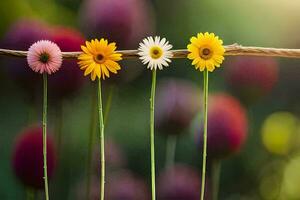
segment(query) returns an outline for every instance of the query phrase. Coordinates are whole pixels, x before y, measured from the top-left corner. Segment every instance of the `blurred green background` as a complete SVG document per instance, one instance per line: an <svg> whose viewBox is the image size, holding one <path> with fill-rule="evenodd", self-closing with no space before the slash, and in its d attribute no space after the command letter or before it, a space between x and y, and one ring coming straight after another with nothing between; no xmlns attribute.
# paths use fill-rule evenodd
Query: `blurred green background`
<svg viewBox="0 0 300 200"><path fill-rule="evenodd" d="M116 19L123 18L123 22L117 20L118 34L127 35L129 30L133 36L124 37L120 49L136 48L139 40L148 35L159 35L168 39L175 49L185 49L189 38L199 32L214 32L227 44L238 43L243 45L291 48L300 48L300 29L299 24L300 12L300 1L268 0L254 0L250 1L230 0L225 1L213 0L188 0L184 1L164 0L144 0L143 5L135 6L143 1L130 0L126 1L133 17L138 17L142 23L131 19L127 23L126 14L111 11L119 6L101 10L101 6L107 6L107 0L3 0L0 4L1 19L0 24L1 48L5 47L7 33L13 25L21 19L39 20L50 26L68 27L79 31L87 39L100 38L102 33L94 30L102 29L114 32L114 26L106 29L114 20L105 23L106 18ZM258 61L247 62L240 58L226 57L225 63L210 76L210 93L225 93L234 97L246 111L248 127L244 130L247 135L245 142L234 154L222 159L219 193L218 199L234 200L239 199L300 199L299 114L300 114L299 93L300 61L295 59L272 59L276 66L272 72L261 70L265 66ZM121 62L123 75L105 84L103 97L105 106L111 96L111 105L106 126L105 136L113 141L118 148L117 164L108 165L107 170L113 173L124 168L139 177L149 186L150 180L149 113L149 103L151 79L151 73L142 66L138 60ZM49 126L54 134L57 157L57 165L50 183L51 199L80 199L80 190L85 188L87 172L88 148L92 113L96 108L92 106L96 91L95 84L85 77L81 86L71 96L49 100ZM11 164L16 137L24 128L41 121L42 92L40 88L33 92L24 88L5 70L15 63L6 64L7 57L1 57L0 82L1 95L0 100L0 178L0 199L26 199L26 189L15 175ZM195 127L202 122L195 115L189 126L183 128L177 135L176 162L195 168L200 178L202 151L197 146ZM201 96L202 82L202 73L197 72L190 64L189 60L173 60L171 67L158 72L158 84L167 79L174 78L186 80L197 90L196 94ZM158 126L156 137L156 159L158 175L165 170L166 152L168 138ZM231 76L248 77L242 69L234 75L229 75L231 67L236 65L249 68L254 67L256 72L248 75L258 78L244 82ZM88 10L87 1L99 8L104 14ZM94 149L93 154L97 153L98 137L97 131L93 138ZM41 85L41 77L30 82L37 86ZM98 170L92 169L92 178L97 180ZM253 93L249 87L257 87L261 92ZM274 80L268 80L270 73L276 73ZM43 199L42 192L38 192L36 199ZM234 120L229 126L236 127ZM97 167L97 161L93 161L93 166ZM275 83L264 89L271 82ZM182 113L174 111L173 115ZM89 14L94 21L88 19Z"/></svg>

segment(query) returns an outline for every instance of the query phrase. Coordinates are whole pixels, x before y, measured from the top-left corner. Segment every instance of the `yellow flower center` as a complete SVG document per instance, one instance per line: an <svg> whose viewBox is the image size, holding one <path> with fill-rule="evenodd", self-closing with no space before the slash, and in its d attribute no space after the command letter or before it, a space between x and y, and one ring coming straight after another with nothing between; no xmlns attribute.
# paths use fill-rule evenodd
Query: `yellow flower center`
<svg viewBox="0 0 300 200"><path fill-rule="evenodd" d="M98 53L98 54L94 56L95 63L96 62L99 64L103 64L105 61L105 57L102 53Z"/></svg>
<svg viewBox="0 0 300 200"><path fill-rule="evenodd" d="M213 52L211 48L209 47L201 47L199 51L199 55L202 59L207 60L208 60L213 56Z"/></svg>
<svg viewBox="0 0 300 200"><path fill-rule="evenodd" d="M161 48L157 46L155 46L150 49L150 54L151 58L155 59L159 59L163 54L163 52Z"/></svg>

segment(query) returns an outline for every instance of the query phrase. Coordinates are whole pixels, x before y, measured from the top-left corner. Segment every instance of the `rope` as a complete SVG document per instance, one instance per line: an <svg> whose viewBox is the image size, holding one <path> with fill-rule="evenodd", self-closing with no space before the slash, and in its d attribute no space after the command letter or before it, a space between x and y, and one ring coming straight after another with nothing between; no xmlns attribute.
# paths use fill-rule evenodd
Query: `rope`
<svg viewBox="0 0 300 200"><path fill-rule="evenodd" d="M233 45L228 45L224 46L225 50L225 56L262 56L275 57L296 58L300 58L300 49L292 49L276 48L254 47L248 47L237 44L231 44ZM23 51L4 49L0 49L0 55L6 56L21 57L26 57L27 55L27 51ZM139 50L120 50L122 51L117 51L117 52L122 54L124 59L128 59L139 58L138 51ZM174 50L170 51L173 53L173 58L186 58L189 53L187 49L184 49L180 50ZM63 52L62 54L64 59L77 59L77 57L83 52Z"/></svg>

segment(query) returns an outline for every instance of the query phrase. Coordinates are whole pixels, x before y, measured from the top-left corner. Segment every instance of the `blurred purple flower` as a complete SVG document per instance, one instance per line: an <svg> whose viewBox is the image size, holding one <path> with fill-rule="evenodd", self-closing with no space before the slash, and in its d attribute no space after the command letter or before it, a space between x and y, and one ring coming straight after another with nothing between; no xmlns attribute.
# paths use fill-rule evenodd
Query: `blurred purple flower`
<svg viewBox="0 0 300 200"><path fill-rule="evenodd" d="M107 169L108 170L125 166L127 162L126 158L123 152L124 152L118 144L116 143L111 139L107 139L105 142L105 153ZM94 164L93 165L98 175L99 174L100 174L101 167L100 164L100 154L99 147L98 144L94 152L93 161Z"/></svg>
<svg viewBox="0 0 300 200"><path fill-rule="evenodd" d="M43 145L42 128L39 126L33 126L26 129L20 133L16 139L13 151L12 160L12 166L15 174L18 179L25 185L31 187L35 189L43 189L44 185L43 172ZM48 177L50 178L53 176L56 163L55 146L52 138L48 133L47 142L47 165Z"/></svg>
<svg viewBox="0 0 300 200"><path fill-rule="evenodd" d="M186 128L188 128L192 120L196 114L199 110L200 106L200 92L197 87L190 82L182 80L176 79L168 79L163 81L158 85L157 90L156 105L155 120L156 127L160 130L161 133L169 135L178 135L183 133Z"/></svg>
<svg viewBox="0 0 300 200"><path fill-rule="evenodd" d="M50 39L51 35L51 30L50 32L48 27L43 23L39 21L31 20L27 20L23 19L25 20L20 20L14 23L8 30L2 39L1 44L1 48L4 48L18 50L23 50L27 51L31 45L39 40L45 40ZM7 57L3 59L3 64L6 68L9 73L16 82L30 94L34 93L40 84L37 84L38 81L41 81L41 76L30 69L27 64L26 59L22 58L11 58Z"/></svg>
<svg viewBox="0 0 300 200"><path fill-rule="evenodd" d="M200 176L195 169L188 166L182 165L176 165L166 169L159 175L157 185L157 190L158 200L196 200L200 199L200 191L201 187ZM205 199L210 199L209 188L207 184L206 190Z"/></svg>
<svg viewBox="0 0 300 200"><path fill-rule="evenodd" d="M64 60L61 69L56 73L50 76L49 77L49 93L56 101L60 100L65 97L69 97L74 94L80 89L83 84L83 77L82 73L77 64L76 60ZM62 27L55 27L53 31L52 37L52 41L58 45L62 51L68 51L66 52L75 51L81 51L80 45L84 44L85 40L81 33L74 29Z"/></svg>
<svg viewBox="0 0 300 200"><path fill-rule="evenodd" d="M112 175L110 179L109 179L107 183L106 198L110 200L148 200L150 196L148 189L148 187L145 182L141 179L132 174L130 171L121 171L123 172L118 172Z"/></svg>
<svg viewBox="0 0 300 200"><path fill-rule="evenodd" d="M248 121L247 120L246 111L239 101L233 97L226 94L216 94L210 97L208 117L208 134L207 143L208 141L207 152L208 150L207 156L212 159L217 159L226 157L231 155L239 151L242 147L246 140L247 134ZM196 129L196 141L202 151L203 139L203 127L202 125Z"/></svg>
<svg viewBox="0 0 300 200"><path fill-rule="evenodd" d="M150 34L153 33L153 24L152 10L150 5L148 1L142 0L121 0L123 1L115 0L85 0L82 5L80 18L81 26L85 31L89 37L96 38L103 37L107 39L112 42L116 42L119 48L125 48L136 47L141 39Z"/></svg>
<svg viewBox="0 0 300 200"><path fill-rule="evenodd" d="M85 34L90 38L99 38L103 37L108 39L111 42L116 42L119 49L135 49L143 38L154 33L154 21L153 10L151 4L148 0L84 0L80 12L80 21L81 27ZM121 70L117 75L112 77L105 82L105 84L111 85L127 83L133 80L143 72L144 68L138 63L126 60L127 61L122 61L124 66L128 66L125 70Z"/></svg>
<svg viewBox="0 0 300 200"><path fill-rule="evenodd" d="M231 61L226 64L229 65L225 68L226 72L226 80L228 84L231 88L238 96L241 100L247 104L253 103L260 99L261 97L265 96L271 92L278 79L278 65L277 61L273 58L266 57L262 58L254 57L240 57L229 60Z"/></svg>
<svg viewBox="0 0 300 200"><path fill-rule="evenodd" d="M105 194L105 199L112 200L148 200L150 196L148 189L148 187L144 181L136 176L132 172L125 170L120 171L107 175ZM100 186L98 178L93 178L92 181L90 193L90 198L88 199L95 200L99 200L99 188ZM81 200L86 199L85 186L86 183L83 181L78 185L76 194L77 194L76 199Z"/></svg>

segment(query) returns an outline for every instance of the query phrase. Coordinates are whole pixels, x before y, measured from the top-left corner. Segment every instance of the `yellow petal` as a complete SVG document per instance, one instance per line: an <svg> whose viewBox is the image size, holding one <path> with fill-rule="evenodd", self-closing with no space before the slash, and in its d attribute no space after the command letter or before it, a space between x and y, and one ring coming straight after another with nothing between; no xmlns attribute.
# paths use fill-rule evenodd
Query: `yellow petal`
<svg viewBox="0 0 300 200"><path fill-rule="evenodd" d="M104 64L101 64L101 69L104 74L108 77L110 77L109 74L109 72ZM103 78L104 78L104 77L103 76Z"/></svg>
<svg viewBox="0 0 300 200"><path fill-rule="evenodd" d="M106 47L108 45L108 41L102 38L99 43L100 46L102 47Z"/></svg>
<svg viewBox="0 0 300 200"><path fill-rule="evenodd" d="M213 57L214 61L221 64L223 62L224 58L223 56L216 55L214 56Z"/></svg>
<svg viewBox="0 0 300 200"><path fill-rule="evenodd" d="M122 54L118 53L113 53L115 54L111 54L108 58L114 61L118 61L122 60Z"/></svg>
<svg viewBox="0 0 300 200"><path fill-rule="evenodd" d="M93 48L94 52L96 52L96 48L97 44L96 46L96 41L99 41L96 39L94 40L92 40L91 43L91 47Z"/></svg>
<svg viewBox="0 0 300 200"><path fill-rule="evenodd" d="M214 71L215 68L213 62L211 60L207 60L209 61L206 61L206 67L209 72L210 72Z"/></svg>
<svg viewBox="0 0 300 200"><path fill-rule="evenodd" d="M198 62L199 64L200 58L198 58L200 57L196 58L193 60L192 65L196 65Z"/></svg>
<svg viewBox="0 0 300 200"><path fill-rule="evenodd" d="M117 70L114 68L107 66L107 69L111 72L115 74L117 74Z"/></svg>
<svg viewBox="0 0 300 200"><path fill-rule="evenodd" d="M199 42L197 38L196 37L192 37L190 40L192 45L194 45L199 48L200 46L199 47Z"/></svg>
<svg viewBox="0 0 300 200"><path fill-rule="evenodd" d="M206 65L205 60L201 59L200 60L198 64L200 67L200 69L203 69L202 71L203 71L205 67Z"/></svg>
<svg viewBox="0 0 300 200"><path fill-rule="evenodd" d="M100 72L101 73L100 67L101 66L97 65L94 70L95 74L100 78L101 76Z"/></svg>
<svg viewBox="0 0 300 200"><path fill-rule="evenodd" d="M109 60L107 60L104 64L110 68L112 68L116 70L120 70L121 69L120 65L116 62Z"/></svg>
<svg viewBox="0 0 300 200"><path fill-rule="evenodd" d="M79 61L78 63L80 66L85 65L89 65L93 63L95 61L91 60L81 60L83 61Z"/></svg>
<svg viewBox="0 0 300 200"><path fill-rule="evenodd" d="M112 42L114 43L110 43L107 47L110 52L114 52L115 51L117 47L116 48L116 43Z"/></svg>
<svg viewBox="0 0 300 200"><path fill-rule="evenodd" d="M91 79L93 82L96 78L96 73L93 71L91 74Z"/></svg>
<svg viewBox="0 0 300 200"><path fill-rule="evenodd" d="M204 71L205 67L206 66L199 66L200 68L199 69L200 71Z"/></svg>
<svg viewBox="0 0 300 200"><path fill-rule="evenodd" d="M82 70L86 69L89 65L80 65L80 69Z"/></svg>
<svg viewBox="0 0 300 200"><path fill-rule="evenodd" d="M193 53L188 54L187 58L192 60L200 56L198 56L198 55L193 52Z"/></svg>
<svg viewBox="0 0 300 200"><path fill-rule="evenodd" d="M95 52L95 51L93 47L92 42L86 42L86 47L88 51L92 54L96 53Z"/></svg>
<svg viewBox="0 0 300 200"><path fill-rule="evenodd" d="M87 47L82 45L81 48L82 51L87 54L91 54L87 48Z"/></svg>
<svg viewBox="0 0 300 200"><path fill-rule="evenodd" d="M197 36L198 39L200 40L204 38L205 37L203 33L198 33Z"/></svg>
<svg viewBox="0 0 300 200"><path fill-rule="evenodd" d="M94 69L96 64L94 63L93 63L87 67L84 73L84 77L85 76L91 73Z"/></svg>
<svg viewBox="0 0 300 200"><path fill-rule="evenodd" d="M88 54L80 54L78 57L79 60L93 60L93 56Z"/></svg>
<svg viewBox="0 0 300 200"><path fill-rule="evenodd" d="M111 64L106 62L106 63L103 64L107 67L108 70L116 74L117 72L118 69L119 71L120 67L121 66L117 66L113 64ZM119 67L119 69L116 68Z"/></svg>

